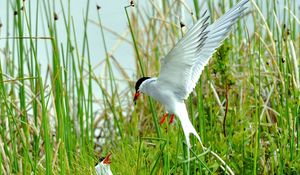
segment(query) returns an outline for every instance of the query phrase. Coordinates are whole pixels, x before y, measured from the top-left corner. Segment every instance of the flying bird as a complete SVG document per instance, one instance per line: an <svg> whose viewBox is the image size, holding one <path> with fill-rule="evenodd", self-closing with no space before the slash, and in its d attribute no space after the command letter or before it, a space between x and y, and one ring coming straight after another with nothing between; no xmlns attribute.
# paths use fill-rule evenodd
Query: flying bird
<svg viewBox="0 0 300 175"><path fill-rule="evenodd" d="M99 175L113 175L111 170L110 169L111 160L110 159L111 153L109 153L102 161L95 166L96 174Z"/></svg>
<svg viewBox="0 0 300 175"><path fill-rule="evenodd" d="M209 20L210 16L205 12L202 16L187 32L161 61L161 69L158 77L143 77L138 80L135 85L136 91L134 97L134 101L135 103L141 93L147 94L165 106L166 111L170 114L175 115L179 118L183 129L188 149L192 148L191 147L189 139L189 135L192 134L196 136L203 148L203 147L200 137L193 126L189 119L188 114L184 100L186 100L195 87L205 66L206 66L212 55L221 44L228 36L232 27L243 13L246 8L244 6L249 0L242 0L233 7L216 21L209 25Z"/></svg>

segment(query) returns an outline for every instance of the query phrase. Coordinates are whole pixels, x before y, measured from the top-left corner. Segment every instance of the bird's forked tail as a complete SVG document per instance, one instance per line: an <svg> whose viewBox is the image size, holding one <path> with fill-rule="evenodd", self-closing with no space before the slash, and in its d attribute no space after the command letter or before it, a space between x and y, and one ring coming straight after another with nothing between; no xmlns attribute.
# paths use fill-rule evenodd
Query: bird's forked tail
<svg viewBox="0 0 300 175"><path fill-rule="evenodd" d="M204 147L200 138L200 137L196 131L194 127L190 121L188 115L185 104L183 103L181 104L180 104L176 110L177 114L176 114L178 117L181 123L184 133L187 145L189 149L191 148L190 141L190 137L189 139L190 134L193 134L197 138L200 143L203 149Z"/></svg>

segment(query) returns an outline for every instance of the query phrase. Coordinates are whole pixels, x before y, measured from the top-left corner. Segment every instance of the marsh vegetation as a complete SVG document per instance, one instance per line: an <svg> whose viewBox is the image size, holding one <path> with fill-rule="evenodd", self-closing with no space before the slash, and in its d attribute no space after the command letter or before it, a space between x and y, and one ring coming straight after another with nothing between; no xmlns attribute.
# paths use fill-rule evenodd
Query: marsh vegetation
<svg viewBox="0 0 300 175"><path fill-rule="evenodd" d="M216 158L203 151L195 138L190 138L193 146L190 162L186 160L186 145L179 121L171 125L158 123L165 111L161 105L145 96L134 106L132 101L135 80L142 76L157 76L160 68L160 60L181 37L192 24L185 23L185 27L181 27L178 13L185 14L187 21L195 21L206 8L211 15L210 21L214 21L237 2L233 0L209 1L177 1L153 0L141 3L138 1L123 10L127 18L128 27L124 34L118 34L101 22L102 18L110 18L101 14L101 0L97 6L87 1L82 24L84 31L80 39L75 26L76 21L70 12L70 4L77 2L47 1L8 1L6 17L1 16L0 29L6 28L7 34L1 33L0 41L3 45L0 52L0 174L94 174L94 166L100 156L112 153L111 169L114 174L187 174L225 174L226 170ZM296 1L281 0L277 1L251 0L248 4L248 10L240 20L229 37L214 55L209 64L205 69L197 86L186 102L191 120L206 146L218 154L231 168L237 174L298 174L300 167L300 154L299 150L300 138L300 81L299 76L300 34L300 8ZM115 48L107 48L107 31L118 37L118 46L129 42L135 63L133 77L118 60L127 58L115 58ZM97 64L91 62L90 50L97 46L105 51ZM94 25L99 31L99 36L89 36L88 29ZM90 37L100 41L101 45L90 45ZM57 20L63 28L64 36L59 33ZM89 16L89 11L97 11L95 19ZM43 30L43 35L39 35L38 30ZM100 73L98 63L101 67Z"/></svg>

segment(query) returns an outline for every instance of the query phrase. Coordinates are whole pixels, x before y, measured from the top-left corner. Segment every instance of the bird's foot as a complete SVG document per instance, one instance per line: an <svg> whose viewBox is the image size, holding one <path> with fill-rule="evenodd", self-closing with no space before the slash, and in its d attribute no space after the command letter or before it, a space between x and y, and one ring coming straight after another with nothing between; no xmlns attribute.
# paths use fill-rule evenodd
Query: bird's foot
<svg viewBox="0 0 300 175"><path fill-rule="evenodd" d="M166 112L162 118L159 123L160 123L161 126L165 121L168 115L168 112L167 114Z"/></svg>
<svg viewBox="0 0 300 175"><path fill-rule="evenodd" d="M167 113L165 114L164 115L160 121L161 122L159 122L161 126L165 121L169 114ZM173 114L171 114L171 117L169 121L169 124L171 124L175 121L174 120L175 115Z"/></svg>
<svg viewBox="0 0 300 175"><path fill-rule="evenodd" d="M173 114L171 114L171 117L169 121L169 124L171 124L175 121L174 120L175 115Z"/></svg>

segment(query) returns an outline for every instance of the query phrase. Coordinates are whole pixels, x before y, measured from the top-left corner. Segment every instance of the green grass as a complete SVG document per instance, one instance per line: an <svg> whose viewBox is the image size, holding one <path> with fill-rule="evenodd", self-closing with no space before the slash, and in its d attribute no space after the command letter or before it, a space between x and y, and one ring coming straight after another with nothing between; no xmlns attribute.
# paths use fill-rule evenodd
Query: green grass
<svg viewBox="0 0 300 175"><path fill-rule="evenodd" d="M142 76L157 76L159 72L159 61L182 36L185 30L180 28L178 18L174 16L182 6L187 13L192 9L195 21L205 9L201 1L191 1L191 7L169 1L146 1L147 8L141 4L125 7L123 12L128 24L128 35L124 37L117 33L120 43L130 42L135 60L135 75L133 79L126 70L117 60L122 59L114 57L113 49L108 47L108 37L104 33L115 29L107 29L102 19L107 18L87 0L82 17L83 35L77 35L76 21L70 12L72 1L51 1L42 0L34 4L30 1L8 1L6 18L1 21L8 32L3 38L2 32L0 42L4 44L0 51L0 174L94 174L94 165L100 156L104 156L109 152L113 153L111 168L114 174L225 174L229 172L210 151L217 153L236 174L297 174L300 167L299 139L300 135L300 86L299 73L300 24L299 20L300 12L294 1L283 0L284 12L274 1L267 1L263 7L262 0L252 0L245 15L234 28L231 35L218 50L203 72L201 78L194 91L186 102L191 120L208 150L203 152L196 139L192 138L191 160L188 162L184 136L178 119L173 125L159 125L158 121L164 115L164 107L144 95L134 107L132 102L135 80ZM213 22L230 7L222 0L219 7L215 1L205 1ZM105 52L101 57L101 70L104 74L99 77L97 66L91 64L91 47L102 47ZM44 45L49 66L41 62L39 45ZM99 29L99 36L90 36L87 29L96 24ZM89 42L91 37L101 41L101 46L92 46ZM92 10L97 10L98 16L94 19L89 15ZM66 35L61 35L58 24L63 25ZM99 137L94 134L96 127L102 132ZM38 36L37 30L44 30L44 36ZM229 0L230 6L237 4L235 0Z"/></svg>

